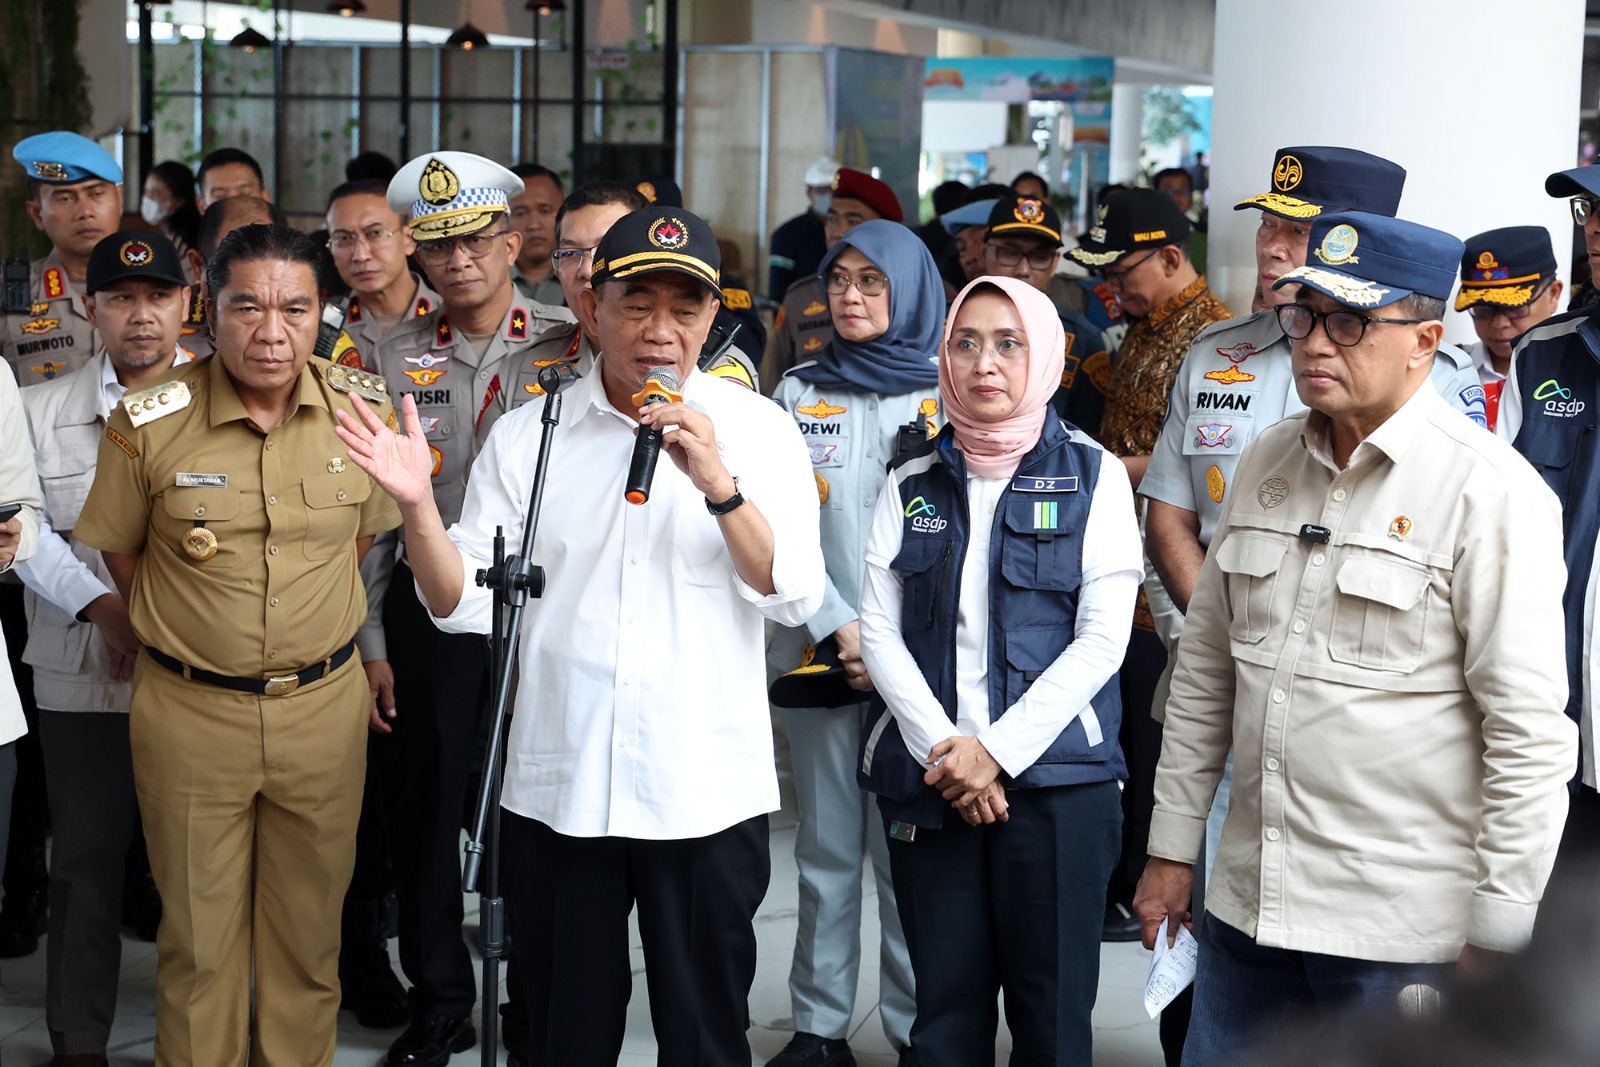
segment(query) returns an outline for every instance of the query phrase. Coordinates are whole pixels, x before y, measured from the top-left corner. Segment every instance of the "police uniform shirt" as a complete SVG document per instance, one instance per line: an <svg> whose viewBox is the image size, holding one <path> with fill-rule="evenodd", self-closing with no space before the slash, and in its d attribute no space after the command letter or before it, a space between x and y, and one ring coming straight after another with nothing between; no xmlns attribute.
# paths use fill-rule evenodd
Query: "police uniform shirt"
<svg viewBox="0 0 1600 1067"><path fill-rule="evenodd" d="M1424 386L1356 447L1342 470L1328 452L1328 420L1314 411L1292 416L1266 430L1244 458L1195 587L1177 655L1149 834L1149 855L1189 864L1199 859L1207 813L1230 746L1234 754L1231 805L1206 893L1207 910L1264 946L1377 961L1433 963L1456 960L1464 942L1508 952L1525 945L1564 824L1578 731L1565 715L1560 505L1527 463ZM1325 532L1302 537L1308 523Z"/></svg>
<svg viewBox="0 0 1600 1067"><path fill-rule="evenodd" d="M20 387L51 380L83 366L98 350L99 338L84 312L82 300L74 290L57 252L53 249L48 257L30 265L31 307L21 312L0 315L0 353L11 365Z"/></svg>
<svg viewBox="0 0 1600 1067"><path fill-rule="evenodd" d="M377 346L377 363L395 398L410 394L415 399L421 426L433 458L433 491L444 522L448 525L458 517L468 474L482 438L496 419L511 407L509 395L525 352L540 335L560 322L573 321L565 309L550 309L519 297L512 302L481 358L469 339L456 329L444 308L401 324ZM561 312L563 319L541 318L541 310Z"/></svg>
<svg viewBox="0 0 1600 1067"><path fill-rule="evenodd" d="M1275 314L1269 310L1248 317L1220 322L1200 334L1189 348L1171 391L1167 417L1138 494L1198 514L1201 545L1209 545L1244 449L1258 434L1287 416L1305 410L1294 383L1289 340L1283 333ZM1480 424L1486 424L1482 389L1468 357L1454 346L1442 345L1436 354L1429 380L1450 405Z"/></svg>
<svg viewBox="0 0 1600 1067"><path fill-rule="evenodd" d="M781 304L760 370L762 380L774 384L795 365L812 360L832 338L831 316L822 279L814 274L796 280L790 287Z"/></svg>
<svg viewBox="0 0 1600 1067"><path fill-rule="evenodd" d="M764 620L797 627L813 614L822 600L824 575L819 545L817 499L804 444L790 417L765 398L703 372L691 371L683 384L684 401L709 415L728 470L771 528L773 596L764 596L739 579L717 520L687 476L665 458L657 465L648 503L628 504L622 491L634 444L635 421L611 406L597 373L588 374L566 391L564 421L553 439L543 512L531 553L547 571L544 594L527 605L520 649L521 686L512 720L503 806L567 836L673 840L706 836L779 806L763 660ZM512 544L520 540L542 427L539 405L526 405L498 422L486 443L451 540L460 548L467 574L488 562L497 525ZM492 601L489 591L468 582L453 613L436 621L447 632L489 633Z"/></svg>
<svg viewBox="0 0 1600 1067"><path fill-rule="evenodd" d="M378 347L384 336L380 332L382 325L363 305L359 293L350 297L343 328L344 335L330 358L335 362L347 366L362 368L373 373L382 373L377 364ZM441 305L441 300L421 276L414 273L410 275L418 287L408 309L390 329L390 333L396 332L407 319L423 317Z"/></svg>
<svg viewBox="0 0 1600 1067"><path fill-rule="evenodd" d="M96 478L74 532L80 541L101 551L140 555L129 602L133 627L142 642L192 666L228 675L260 677L297 671L330 655L352 637L367 611L356 563L356 540L399 525L398 508L348 457L348 449L335 433L334 409L367 402L386 421L394 414L388 401L359 400L337 386L348 381L346 369L314 357L302 371L288 409L274 429L264 433L253 423L218 357L181 367L157 385L129 395L112 414L99 450ZM216 555L201 561L185 551L186 536L200 526L216 538ZM135 427L128 408L137 402L148 419Z"/></svg>
<svg viewBox="0 0 1600 1067"><path fill-rule="evenodd" d="M860 599L861 561L887 464L896 456L900 430L913 422L924 439L935 435L944 423L937 385L895 396L823 389L790 373L777 385L772 398L793 417L807 445L821 511L822 550L828 569L823 605L805 627L813 642L822 640L856 617ZM798 659L798 644L792 649L774 649L773 659L791 668Z"/></svg>

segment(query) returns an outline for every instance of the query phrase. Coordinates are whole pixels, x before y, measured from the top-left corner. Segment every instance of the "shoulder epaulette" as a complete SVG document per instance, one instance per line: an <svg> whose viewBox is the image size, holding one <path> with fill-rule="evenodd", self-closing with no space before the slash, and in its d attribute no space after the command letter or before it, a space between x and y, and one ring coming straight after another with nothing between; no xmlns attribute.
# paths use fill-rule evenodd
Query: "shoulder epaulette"
<svg viewBox="0 0 1600 1067"><path fill-rule="evenodd" d="M337 364L332 364L323 369L323 374L330 387L339 392L352 393L373 401L378 402L391 399L385 379L381 376L366 371Z"/></svg>
<svg viewBox="0 0 1600 1067"><path fill-rule="evenodd" d="M138 427L187 407L192 399L192 394L187 384L180 380L172 380L142 390L126 393L122 400L122 405L128 414L133 426Z"/></svg>

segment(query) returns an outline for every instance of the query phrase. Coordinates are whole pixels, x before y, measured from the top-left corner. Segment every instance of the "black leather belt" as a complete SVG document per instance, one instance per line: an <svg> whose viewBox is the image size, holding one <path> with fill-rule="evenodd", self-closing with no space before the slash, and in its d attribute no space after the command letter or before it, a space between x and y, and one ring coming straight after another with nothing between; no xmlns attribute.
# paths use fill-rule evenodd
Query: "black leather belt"
<svg viewBox="0 0 1600 1067"><path fill-rule="evenodd" d="M168 670L191 680L231 690L271 696L289 695L302 685L326 677L349 660L355 649L355 642L354 639L322 661L295 673L267 678L234 677L192 667L152 647L146 646L146 651L154 662Z"/></svg>

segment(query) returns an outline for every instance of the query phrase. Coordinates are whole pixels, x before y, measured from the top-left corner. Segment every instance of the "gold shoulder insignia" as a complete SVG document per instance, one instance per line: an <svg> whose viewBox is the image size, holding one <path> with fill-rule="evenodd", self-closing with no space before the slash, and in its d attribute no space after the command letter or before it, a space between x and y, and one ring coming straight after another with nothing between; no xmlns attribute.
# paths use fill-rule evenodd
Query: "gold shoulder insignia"
<svg viewBox="0 0 1600 1067"><path fill-rule="evenodd" d="M133 426L138 427L187 407L193 398L187 383L175 380L159 384L140 391L127 393L121 402L129 416Z"/></svg>
<svg viewBox="0 0 1600 1067"><path fill-rule="evenodd" d="M327 367L323 373L330 387L336 391L355 394L375 402L380 402L390 399L386 381L381 376L357 369L336 364Z"/></svg>

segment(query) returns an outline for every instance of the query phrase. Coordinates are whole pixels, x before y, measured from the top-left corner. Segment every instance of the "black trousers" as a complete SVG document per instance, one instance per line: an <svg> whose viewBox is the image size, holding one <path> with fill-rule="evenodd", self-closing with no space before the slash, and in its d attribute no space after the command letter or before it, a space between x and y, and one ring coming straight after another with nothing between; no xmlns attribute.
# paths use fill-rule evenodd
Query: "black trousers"
<svg viewBox="0 0 1600 1067"><path fill-rule="evenodd" d="M1122 794L1123 834L1120 856L1107 885L1106 902L1130 905L1145 864L1153 803L1154 780L1162 742L1162 726L1151 714L1156 686L1166 666L1167 654L1155 632L1134 628L1120 673L1122 713L1119 741L1125 757L1129 776Z"/></svg>
<svg viewBox="0 0 1600 1067"><path fill-rule="evenodd" d="M481 634L446 634L433 625L417 595L411 570L398 563L386 596L383 613L388 655L395 677L394 759L393 784L398 796L390 845L399 911L398 938L401 967L411 984L410 999L414 1018L440 1014L464 1019L471 1014L477 992L472 958L463 939L462 852L460 840L464 802L481 722L489 706L489 643Z"/></svg>
<svg viewBox="0 0 1600 1067"><path fill-rule="evenodd" d="M615 1064L621 1052L632 980L629 945L629 914L637 907L659 1067L749 1067L748 996L757 964L753 917L767 889L770 873L767 816L761 815L704 838L659 841L565 836L536 821L503 810L503 864L508 918L524 989L529 1025L529 1062L537 1067L592 1067Z"/></svg>
<svg viewBox="0 0 1600 1067"><path fill-rule="evenodd" d="M1092 1010L1096 999L1106 879L1117 858L1121 824L1120 791L1115 781L1089 785L1007 791L1010 821L972 828L951 813L940 830L919 829L914 842L890 839L888 847L898 906L916 980L917 1014L910 1038L922 1067L965 1067L993 1063L998 1020L997 996L1004 991L1006 1019L1013 1038L1012 1067L1078 1067L1092 1063Z"/></svg>

